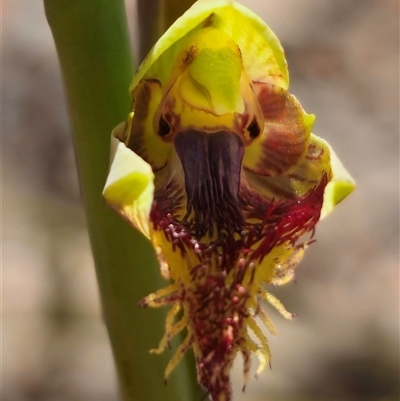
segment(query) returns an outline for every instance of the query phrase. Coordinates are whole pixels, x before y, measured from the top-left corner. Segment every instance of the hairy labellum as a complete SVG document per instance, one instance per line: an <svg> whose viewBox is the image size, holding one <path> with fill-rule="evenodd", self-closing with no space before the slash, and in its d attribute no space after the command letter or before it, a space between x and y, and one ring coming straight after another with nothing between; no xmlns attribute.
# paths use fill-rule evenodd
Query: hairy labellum
<svg viewBox="0 0 400 401"><path fill-rule="evenodd" d="M159 258L162 275L171 281L170 285L147 296L140 304L152 307L169 306L165 332L155 353L162 352L176 334L186 330L185 338L165 370L166 379L187 350L194 349L199 381L213 401L230 401L232 397L229 375L235 357L240 352L244 361L244 384L247 380L252 353L259 358L258 375L270 361L269 346L264 332L256 322L256 316L273 335L276 331L262 305L266 300L288 319L293 317L274 296L262 288L262 284L284 284L293 279L295 268L313 238L316 223L353 190L354 183L327 143L310 132L314 117L305 113L296 98L288 90L288 74L282 49L276 37L258 17L233 0L199 0L161 38L134 76L132 84L133 109L125 125L118 126L113 132L111 168L103 194L107 202L151 240Z"/></svg>

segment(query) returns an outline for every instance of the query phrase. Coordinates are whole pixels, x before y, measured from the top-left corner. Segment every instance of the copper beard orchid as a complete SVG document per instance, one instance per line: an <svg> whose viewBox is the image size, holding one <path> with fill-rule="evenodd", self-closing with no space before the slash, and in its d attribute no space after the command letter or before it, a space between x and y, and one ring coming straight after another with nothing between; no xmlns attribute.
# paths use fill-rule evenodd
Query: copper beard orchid
<svg viewBox="0 0 400 401"><path fill-rule="evenodd" d="M258 374L270 362L267 339L255 319L257 315L271 333L276 332L260 301L267 300L287 319L293 317L274 296L263 289L262 284L284 284L293 278L294 270L313 236L315 224L354 189L354 183L327 143L310 132L315 116L306 114L295 97L288 92L288 74L283 51L276 37L260 18L236 2L227 0L200 0L175 23L156 44L135 74L131 87L133 107L127 121L114 130L110 171L104 191L106 201L152 241L158 256L163 276L171 281L170 285L146 297L140 304L152 307L170 306L166 321L166 331L155 353L162 352L176 334L186 329L186 336L165 370L166 379L188 349L192 348L195 355L199 382L214 401L231 401L230 369L238 351L244 357L244 377L247 382L252 352L259 358Z"/></svg>

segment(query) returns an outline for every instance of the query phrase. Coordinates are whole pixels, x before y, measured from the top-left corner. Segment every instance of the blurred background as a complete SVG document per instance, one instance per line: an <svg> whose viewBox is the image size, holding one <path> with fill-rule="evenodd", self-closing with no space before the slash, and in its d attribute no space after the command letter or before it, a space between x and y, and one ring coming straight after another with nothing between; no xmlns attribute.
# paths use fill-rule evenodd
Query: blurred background
<svg viewBox="0 0 400 401"><path fill-rule="evenodd" d="M242 394L242 360L238 359L232 378L236 401L393 401L399 399L399 7L398 0L278 0L258 1L242 0L243 4L257 12L277 34L285 49L291 75L291 91L298 97L306 111L318 115L313 131L329 141L357 182L357 191L317 228L317 240L298 269L296 282L281 288L270 288L298 318L289 323L269 309L278 330L278 336L270 339L273 360L272 370L249 382L246 393ZM118 401L112 357L105 327L102 321L94 270L80 197L72 143L56 54L41 1L5 0L2 4L3 45L2 112L2 281L2 400L7 401ZM126 0L132 31L136 23L135 1Z"/></svg>

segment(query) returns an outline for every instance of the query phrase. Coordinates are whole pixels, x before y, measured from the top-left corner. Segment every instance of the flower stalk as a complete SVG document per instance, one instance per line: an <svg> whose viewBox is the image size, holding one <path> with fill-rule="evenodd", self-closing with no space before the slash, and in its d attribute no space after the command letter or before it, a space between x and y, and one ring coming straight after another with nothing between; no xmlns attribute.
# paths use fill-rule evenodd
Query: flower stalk
<svg viewBox="0 0 400 401"><path fill-rule="evenodd" d="M168 356L158 359L148 354L148 350L154 346L163 330L165 312L160 310L151 315L137 305L139 300L162 284L153 250L148 241L119 218L106 206L101 196L109 165L110 132L117 123L125 118L130 106L128 89L133 73L133 68L124 2L120 0L44 0L46 16L54 38L62 73L69 111L72 131L88 228L96 269L104 317L111 341L120 386L121 398L125 401L146 401L163 400L170 401L200 399L201 394L196 383L193 363L185 362L170 379L166 387L161 379Z"/></svg>

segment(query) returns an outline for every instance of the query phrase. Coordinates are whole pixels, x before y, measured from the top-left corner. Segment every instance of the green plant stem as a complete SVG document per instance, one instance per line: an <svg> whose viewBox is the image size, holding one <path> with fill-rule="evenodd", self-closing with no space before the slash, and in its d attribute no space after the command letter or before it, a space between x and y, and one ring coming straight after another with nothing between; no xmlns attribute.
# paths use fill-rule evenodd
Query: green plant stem
<svg viewBox="0 0 400 401"><path fill-rule="evenodd" d="M163 371L172 353L167 351L163 356L150 356L147 350L158 345L164 329L165 310L144 310L138 307L139 299L167 284L160 277L158 265L149 242L104 205L101 194L108 168L110 134L112 129L126 117L130 104L128 89L133 70L124 4L123 0L44 0L46 15L54 37L62 72L67 99L84 203L104 315L112 345L120 386L122 399L126 401L187 401L200 399L201 395L196 384L193 364L184 360L172 375L166 387L163 383Z"/></svg>

